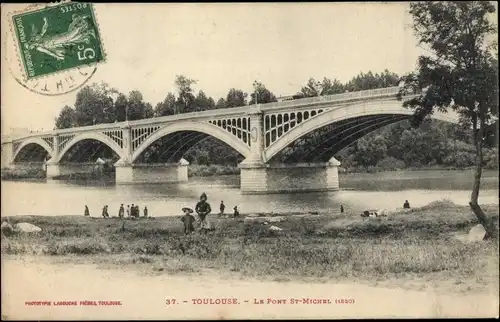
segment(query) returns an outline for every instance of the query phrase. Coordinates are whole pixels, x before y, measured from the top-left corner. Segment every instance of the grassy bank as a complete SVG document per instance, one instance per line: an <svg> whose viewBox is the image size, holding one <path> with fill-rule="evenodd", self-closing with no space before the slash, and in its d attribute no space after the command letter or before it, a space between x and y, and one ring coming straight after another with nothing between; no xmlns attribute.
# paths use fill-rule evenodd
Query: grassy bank
<svg viewBox="0 0 500 322"><path fill-rule="evenodd" d="M440 202L406 213L393 214L386 218L363 219L358 215L326 215L287 216L285 221L274 223L245 222L241 219L223 219L212 215L216 230L206 235L195 234L187 237L182 234L182 224L179 217L166 217L136 220L100 219L91 219L80 217L50 217L34 216L9 218L11 224L19 222L29 222L42 228L43 232L32 235L2 236L1 250L3 255L12 254L45 255L65 261L103 263L123 267L137 265L144 265L154 270L172 273L198 273L206 269L249 277L263 277L284 280L296 277L303 278L312 277L371 281L395 278L424 278L462 285L468 281L475 287L485 287L498 281L498 245L489 241L470 243L461 242L454 235L466 232L478 222L468 208L454 205L446 202ZM484 211L498 220L498 206L486 206ZM272 224L284 230L276 231L268 229Z"/></svg>
<svg viewBox="0 0 500 322"><path fill-rule="evenodd" d="M188 177L204 177L224 175L230 175L239 174L240 170L237 166L223 165L200 165L192 164L194 165L189 165L188 170Z"/></svg>
<svg viewBox="0 0 500 322"><path fill-rule="evenodd" d="M376 173L383 172L406 171L458 171L473 170L475 167L460 167L448 166L437 165L433 166L411 167L384 167L374 166L362 167L364 166L347 168L339 167L339 172L344 173ZM498 167L486 167L483 169L490 170L498 170Z"/></svg>
<svg viewBox="0 0 500 322"><path fill-rule="evenodd" d="M99 180L114 181L115 179L115 175L112 171L112 173L94 172L90 172L88 173L76 173L64 175L56 176L51 179L56 180Z"/></svg>
<svg viewBox="0 0 500 322"><path fill-rule="evenodd" d="M45 170L41 169L2 169L0 173L1 173L1 180L11 180L32 179L45 179L46 175Z"/></svg>
<svg viewBox="0 0 500 322"><path fill-rule="evenodd" d="M42 179L46 179L46 171L43 169L1 169L1 180L19 180ZM93 172L81 173L76 173L56 176L51 179L58 180L110 180L114 180L115 176L114 171L91 171Z"/></svg>

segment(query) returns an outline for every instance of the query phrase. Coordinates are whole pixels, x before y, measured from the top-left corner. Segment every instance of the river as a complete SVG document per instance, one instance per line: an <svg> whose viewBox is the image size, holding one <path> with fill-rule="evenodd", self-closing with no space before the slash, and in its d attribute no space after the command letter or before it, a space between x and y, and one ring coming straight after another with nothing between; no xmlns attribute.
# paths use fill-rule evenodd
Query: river
<svg viewBox="0 0 500 322"><path fill-rule="evenodd" d="M242 195L239 189L239 176L202 177L190 178L188 183L172 184L116 185L112 183L92 182L74 182L49 180L40 182L30 181L1 181L2 203L2 216L31 215L83 215L84 205L88 205L92 216L100 216L103 205L108 205L111 217L117 215L120 204L138 204L142 210L146 205L151 216L181 215L181 207L194 206L202 192L207 193L214 212L218 212L220 200L226 204L226 212L232 212L232 208L237 205L241 213L266 212L335 212L343 205L347 213L359 213L367 209L381 209L392 210L402 207L404 200L409 200L412 207L422 206L437 200L448 199L459 205L467 205L472 187L473 171L450 171L432 170L430 171L406 171L375 173L340 174L340 182L341 190L335 192L256 195ZM483 174L479 203L488 204L498 204L498 171L487 170Z"/></svg>

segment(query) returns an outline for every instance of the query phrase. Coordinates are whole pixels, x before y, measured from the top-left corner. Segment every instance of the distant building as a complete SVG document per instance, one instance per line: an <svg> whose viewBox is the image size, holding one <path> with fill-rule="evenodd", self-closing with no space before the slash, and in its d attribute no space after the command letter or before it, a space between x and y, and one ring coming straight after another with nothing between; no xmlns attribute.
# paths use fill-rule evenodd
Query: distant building
<svg viewBox="0 0 500 322"><path fill-rule="evenodd" d="M296 95L292 95L282 96L278 97L277 100L279 102L288 101L298 99L304 98L305 97L301 94L294 94Z"/></svg>

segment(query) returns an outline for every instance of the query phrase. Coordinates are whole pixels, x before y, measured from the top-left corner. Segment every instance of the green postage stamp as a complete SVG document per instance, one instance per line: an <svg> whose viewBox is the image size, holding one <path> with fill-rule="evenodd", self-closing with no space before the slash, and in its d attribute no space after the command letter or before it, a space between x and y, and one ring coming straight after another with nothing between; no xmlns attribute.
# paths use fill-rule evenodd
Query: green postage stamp
<svg viewBox="0 0 500 322"><path fill-rule="evenodd" d="M87 65L94 65L105 60L105 56L93 7L91 3L79 3L66 2L60 4L12 15L13 31L15 39L18 44L19 53L23 71L27 80L53 74Z"/></svg>

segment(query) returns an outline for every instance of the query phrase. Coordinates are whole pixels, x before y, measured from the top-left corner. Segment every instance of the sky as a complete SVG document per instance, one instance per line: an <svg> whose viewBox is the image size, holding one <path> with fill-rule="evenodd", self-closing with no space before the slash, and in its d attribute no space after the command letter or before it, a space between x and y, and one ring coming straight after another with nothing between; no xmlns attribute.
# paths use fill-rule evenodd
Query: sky
<svg viewBox="0 0 500 322"><path fill-rule="evenodd" d="M346 82L361 72L382 72L385 68L400 75L415 69L417 57L425 52L418 47L411 28L411 18L407 12L409 3L266 3L192 4L94 4L97 19L106 55L106 61L98 66L96 73L87 84L103 81L125 93L135 89L141 91L145 100L154 106L165 98L168 92L175 90L174 84L175 76L181 74L198 81L195 90L201 89L216 100L225 96L232 87L251 93L254 80L260 81L277 96L294 94L312 77L319 79L326 77ZM7 69L2 68L2 99L1 103L2 131L6 135L11 128L29 128L33 130L51 130L54 126L54 119L65 105L74 106L76 91L60 96L45 96L31 92L17 84ZM19 7L11 4L2 6L2 21L9 10Z"/></svg>

